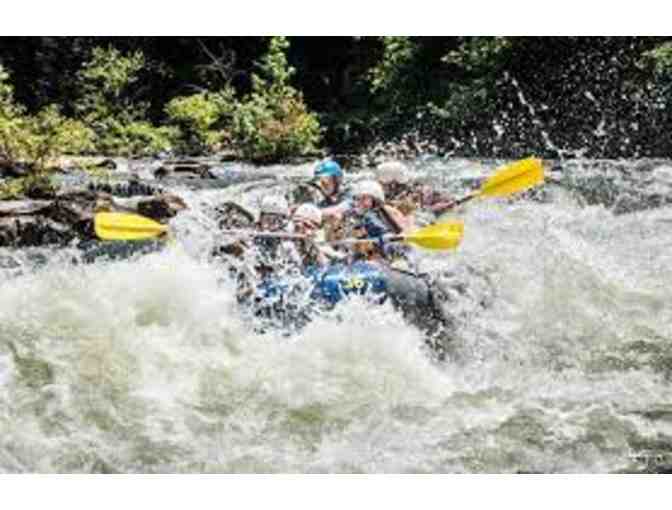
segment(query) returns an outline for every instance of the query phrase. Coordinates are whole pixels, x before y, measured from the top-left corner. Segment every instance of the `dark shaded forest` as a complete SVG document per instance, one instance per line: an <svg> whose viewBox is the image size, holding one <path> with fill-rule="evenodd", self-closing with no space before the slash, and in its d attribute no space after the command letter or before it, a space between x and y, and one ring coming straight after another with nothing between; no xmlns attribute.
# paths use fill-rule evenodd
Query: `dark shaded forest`
<svg viewBox="0 0 672 510"><path fill-rule="evenodd" d="M0 37L0 153L4 158L37 161L55 152L150 155L165 151L191 155L232 151L240 158L262 163L288 160L296 157L359 152L397 144L412 152L430 152L442 155L516 158L532 153L545 157L665 157L672 149L672 38L619 37L185 37ZM15 137L38 139L29 147L22 147ZM45 139L55 140L61 147L44 147L36 153L34 145L50 145Z"/></svg>

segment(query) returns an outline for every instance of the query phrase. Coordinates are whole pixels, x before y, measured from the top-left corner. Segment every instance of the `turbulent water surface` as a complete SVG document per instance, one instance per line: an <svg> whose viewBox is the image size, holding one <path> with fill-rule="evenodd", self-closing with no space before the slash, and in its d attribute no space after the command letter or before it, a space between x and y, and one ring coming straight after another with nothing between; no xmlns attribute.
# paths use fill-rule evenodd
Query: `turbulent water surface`
<svg viewBox="0 0 672 510"><path fill-rule="evenodd" d="M309 172L309 165L274 169L280 177L210 191L173 187L192 207L172 223L179 241L165 250L123 260L82 263L77 249L1 251L0 266L0 472L402 472L580 472L665 471L672 467L672 206L664 200L672 191L672 167L660 164L643 172L632 163L583 162L554 173L544 189L512 200L486 200L464 207L465 239L457 253L425 256L422 263L426 270L451 274L463 282L464 291L449 305L458 325L445 363L436 363L424 352L421 333L387 305L373 309L357 299L315 321L298 335L256 334L240 309L223 270L205 256L217 238L210 206L232 196L252 208L263 191ZM495 168L489 164L455 160L416 160L416 177L459 195Z"/></svg>

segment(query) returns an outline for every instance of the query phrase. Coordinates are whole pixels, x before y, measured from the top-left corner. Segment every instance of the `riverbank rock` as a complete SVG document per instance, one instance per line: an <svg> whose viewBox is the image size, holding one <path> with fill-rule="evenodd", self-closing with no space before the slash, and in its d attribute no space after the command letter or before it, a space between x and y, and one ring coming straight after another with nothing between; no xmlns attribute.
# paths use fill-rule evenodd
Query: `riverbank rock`
<svg viewBox="0 0 672 510"><path fill-rule="evenodd" d="M30 168L24 165L20 164L14 164L6 160L0 160L0 175L4 178L13 178L24 177L30 173Z"/></svg>
<svg viewBox="0 0 672 510"><path fill-rule="evenodd" d="M128 212L140 214L161 222L165 222L187 208L186 204L180 197L168 193L152 196L136 197L128 199L119 199L105 193L83 190L57 193L54 199L40 200L29 199L23 200L0 201L0 246L22 247L66 244L75 239L88 240L96 239L93 224L95 212L109 211Z"/></svg>
<svg viewBox="0 0 672 510"><path fill-rule="evenodd" d="M152 184L142 182L138 180L130 180L118 183L101 182L103 183L90 182L87 186L87 190L100 192L120 197L128 198L135 197L156 195L162 192L161 188Z"/></svg>
<svg viewBox="0 0 672 510"><path fill-rule="evenodd" d="M17 247L40 246L65 243L74 238L69 232L68 227L64 225L44 217L38 216L27 215L23 216L0 218L0 246L13 246Z"/></svg>
<svg viewBox="0 0 672 510"><path fill-rule="evenodd" d="M158 221L168 220L176 216L180 212L188 208L186 204L179 196L168 193L163 193L158 195L149 197L136 197L129 199L114 199L113 209L121 209L130 210L142 215Z"/></svg>
<svg viewBox="0 0 672 510"><path fill-rule="evenodd" d="M155 178L175 177L179 177L195 179L211 179L216 177L209 171L213 163L194 160L179 160L177 161L167 161L154 171Z"/></svg>

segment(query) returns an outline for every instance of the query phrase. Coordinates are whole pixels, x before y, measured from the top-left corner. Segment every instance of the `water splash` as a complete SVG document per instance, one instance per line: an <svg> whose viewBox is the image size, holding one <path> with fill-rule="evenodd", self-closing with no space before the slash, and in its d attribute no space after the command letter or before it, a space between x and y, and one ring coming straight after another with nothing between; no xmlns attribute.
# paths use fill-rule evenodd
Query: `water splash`
<svg viewBox="0 0 672 510"><path fill-rule="evenodd" d="M374 308L357 299L315 320L292 338L273 331L258 335L238 305L226 272L206 255L218 238L210 210L220 201L235 197L251 208L265 188L248 183L222 190L201 191L177 190L193 208L173 223L181 245L123 260L81 264L74 249L58 252L43 251L41 259L24 251L10 253L15 263L0 270L0 472L598 472L645 469L636 453L666 450L672 442L668 399L672 374L672 317L668 305L672 285L671 206L655 202L647 210L619 213L603 204L585 204L590 179L604 174L601 163L585 161L574 167L584 178L549 185L543 194L507 201L490 200L472 204L462 212L467 234L462 249L448 257L432 255L423 260L426 268L464 286L446 305L456 318L456 332L447 363L436 364L424 353L421 333L389 307ZM458 195L491 170L489 164L431 159L416 161L415 172ZM668 186L665 165L658 165L642 179L629 174L627 166L611 184L618 194ZM308 166L280 170L273 187L308 171Z"/></svg>

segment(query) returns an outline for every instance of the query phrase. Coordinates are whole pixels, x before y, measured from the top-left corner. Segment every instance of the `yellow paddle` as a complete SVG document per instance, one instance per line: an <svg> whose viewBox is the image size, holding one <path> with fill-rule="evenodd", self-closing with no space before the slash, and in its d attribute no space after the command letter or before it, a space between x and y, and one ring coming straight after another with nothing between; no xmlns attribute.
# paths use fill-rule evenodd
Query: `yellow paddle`
<svg viewBox="0 0 672 510"><path fill-rule="evenodd" d="M382 237L384 241L393 242L401 242L413 245L430 250L448 250L457 248L462 240L464 232L464 225L462 221L447 221L426 226L406 234L386 236ZM375 242L380 239L375 238L357 239L337 241L325 244L340 245L347 245L368 242Z"/></svg>
<svg viewBox="0 0 672 510"><path fill-rule="evenodd" d="M148 218L133 213L104 212L96 214L94 218L95 232L100 239L107 240L121 240L126 241L147 239L161 236L168 233L168 227ZM385 237L388 241L412 244L429 250L447 250L456 248L460 243L463 237L464 225L462 221L451 221L435 224L421 228L410 233ZM274 237L290 239L304 237L292 234L256 232L250 231L251 235L257 237ZM368 240L347 240L328 244L354 244Z"/></svg>
<svg viewBox="0 0 672 510"><path fill-rule="evenodd" d="M448 250L457 248L462 240L464 232L464 224L460 221L449 221L430 225L414 231L408 234L397 236L393 239L398 238L402 242L414 245L430 250Z"/></svg>
<svg viewBox="0 0 672 510"><path fill-rule="evenodd" d="M389 242L401 242L414 245L431 250L447 250L457 248L462 240L464 232L464 223L460 221L447 221L420 228L407 234L393 234L383 236L383 240ZM247 234L253 237L273 238L291 240L311 240L304 235L281 232L272 232L233 230L222 232L234 234ZM318 245L349 245L368 242L377 242L379 238L369 238L365 239L349 239L337 241L321 242L311 241Z"/></svg>
<svg viewBox="0 0 672 510"><path fill-rule="evenodd" d="M127 241L147 239L161 236L168 233L168 227L153 220L137 214L112 212L102 212L96 214L94 218L94 226L96 235L101 239L106 240L120 240Z"/></svg>
<svg viewBox="0 0 672 510"><path fill-rule="evenodd" d="M456 200L440 210L435 212L440 213L444 212L457 206L479 197L502 197L526 190L544 182L544 173L542 161L536 158L528 158L517 161L504 166L482 184L480 189L460 199Z"/></svg>

